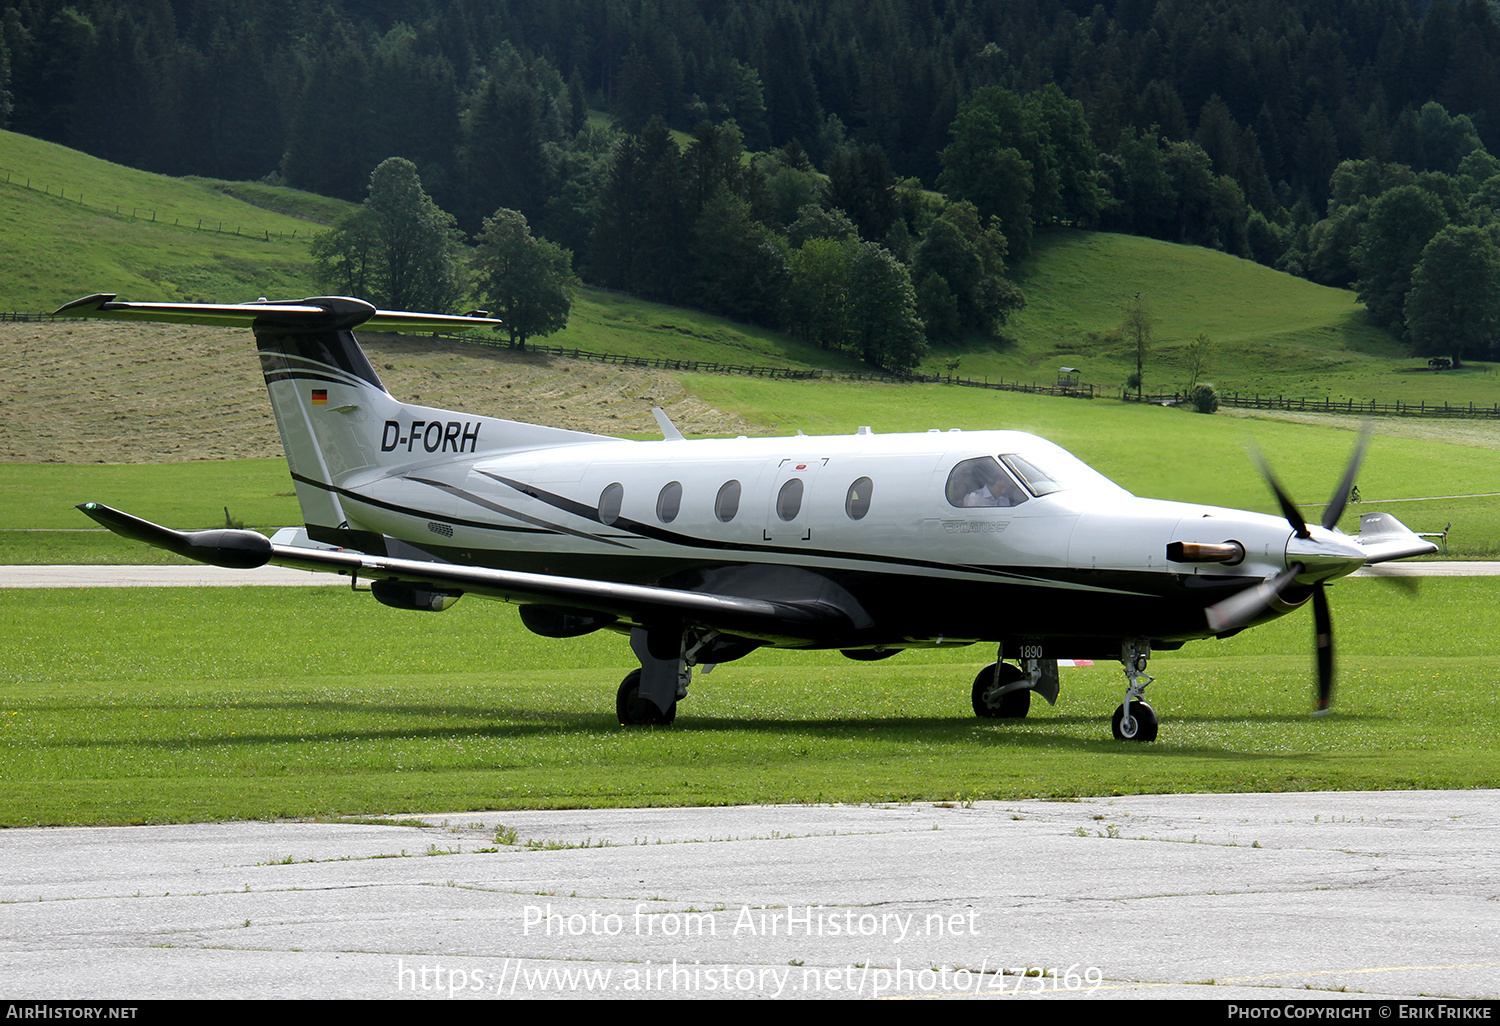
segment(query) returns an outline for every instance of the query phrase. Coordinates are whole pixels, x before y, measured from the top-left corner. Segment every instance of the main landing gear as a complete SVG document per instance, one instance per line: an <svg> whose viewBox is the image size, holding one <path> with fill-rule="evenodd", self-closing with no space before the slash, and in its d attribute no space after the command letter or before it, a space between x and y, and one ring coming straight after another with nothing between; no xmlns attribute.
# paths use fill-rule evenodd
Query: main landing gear
<svg viewBox="0 0 1500 1026"><path fill-rule="evenodd" d="M627 674L617 690L616 705L618 720L621 725L669 725L675 722L677 702L673 700L666 711L661 710L655 703L641 696L640 689L642 673L640 669Z"/></svg>
<svg viewBox="0 0 1500 1026"><path fill-rule="evenodd" d="M650 629L636 627L630 633L630 647L641 663L641 668L627 675L617 691L616 708L619 724L626 726L670 725L675 721L677 702L686 697L694 666L701 666L703 673L708 674L717 663L738 659L758 647L756 642L724 636L713 630L685 629L679 624L667 624Z"/></svg>
<svg viewBox="0 0 1500 1026"><path fill-rule="evenodd" d="M996 662L984 667L975 678L972 689L972 703L975 714L981 718L1017 719L1026 717L1030 707L1031 693L1029 686L1019 686L1028 678L1021 669L1011 664Z"/></svg>
<svg viewBox="0 0 1500 1026"><path fill-rule="evenodd" d="M1121 660L1127 679L1126 698L1112 716L1112 733L1117 740L1152 741L1157 738L1159 722L1154 710L1142 700L1146 687L1155 679L1145 672L1150 654L1149 642L1143 639L1134 639L1122 643Z"/></svg>
<svg viewBox="0 0 1500 1026"><path fill-rule="evenodd" d="M972 705L976 716L987 719L1022 719L1028 714L1033 691L1055 706L1059 691L1056 659L1024 657L1019 667L1002 661L1003 650L997 650L997 661L988 665L976 676L971 693Z"/></svg>

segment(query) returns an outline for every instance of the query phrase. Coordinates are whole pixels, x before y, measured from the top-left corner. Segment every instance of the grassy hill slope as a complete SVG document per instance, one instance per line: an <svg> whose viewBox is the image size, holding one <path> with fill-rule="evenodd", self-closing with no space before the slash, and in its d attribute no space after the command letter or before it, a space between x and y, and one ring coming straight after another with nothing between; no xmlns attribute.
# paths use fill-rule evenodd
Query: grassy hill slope
<svg viewBox="0 0 1500 1026"><path fill-rule="evenodd" d="M1138 292L1155 320L1155 339L1144 368L1147 391L1171 391L1189 380L1182 349L1201 332L1214 341L1205 379L1228 391L1317 398L1494 402L1500 399L1500 377L1480 363L1459 372L1428 372L1425 361L1410 357L1390 334L1370 326L1352 291L1329 288L1216 251L1124 235L1067 231L1040 236L1032 256L1015 270L1028 304L1004 329L1005 341L937 347L923 366L936 373L960 356L959 375L1050 382L1062 365L1081 367L1083 380L1117 390L1136 366L1133 344L1117 336L1126 305Z"/></svg>
<svg viewBox="0 0 1500 1026"><path fill-rule="evenodd" d="M294 190L200 179L175 179L127 168L22 135L0 131L0 289L0 310L45 311L95 289L144 300L237 301L275 294L302 295L315 291L306 242L321 225L307 217L329 218L343 204ZM247 199L302 213L300 217L253 205Z"/></svg>
<svg viewBox="0 0 1500 1026"><path fill-rule="evenodd" d="M1062 365L1082 367L1084 379L1111 394L1134 368L1134 352L1117 334L1126 301L1139 292L1156 320L1156 340L1146 363L1146 389L1167 391L1186 384L1182 347L1202 332L1215 342L1206 376L1222 390L1307 397L1491 404L1500 400L1500 379L1487 364L1439 374L1406 355L1391 336L1369 326L1351 291L1323 287L1223 253L1130 236L1070 231L1045 234L1016 273L1029 303L1005 329L1006 338L935 349L923 368L940 374L956 358L960 376L1048 383ZM319 292L307 250L306 239L345 206L338 201L261 184L168 178L114 165L59 146L11 133L0 134L0 206L0 310L43 311L92 291L111 291L129 299L233 301L260 296L301 297ZM542 341L554 345L643 356L777 366L864 369L858 361L801 344L784 334L596 290L582 290L568 329ZM199 223L241 231L240 236L198 230Z"/></svg>

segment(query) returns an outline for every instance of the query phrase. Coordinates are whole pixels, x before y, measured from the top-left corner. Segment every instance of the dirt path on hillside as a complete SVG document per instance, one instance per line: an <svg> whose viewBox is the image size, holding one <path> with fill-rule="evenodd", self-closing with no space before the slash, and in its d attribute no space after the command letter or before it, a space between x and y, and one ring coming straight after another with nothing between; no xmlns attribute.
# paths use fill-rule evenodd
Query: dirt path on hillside
<svg viewBox="0 0 1500 1026"><path fill-rule="evenodd" d="M136 463L280 456L282 452L250 334L244 330L121 322L0 323L0 462ZM400 399L432 406L604 434L657 433L650 407L662 406L685 434L714 436L764 433L760 428L692 399L667 372L621 368L589 361L517 355L504 350L411 337L371 334L360 339L387 388Z"/></svg>

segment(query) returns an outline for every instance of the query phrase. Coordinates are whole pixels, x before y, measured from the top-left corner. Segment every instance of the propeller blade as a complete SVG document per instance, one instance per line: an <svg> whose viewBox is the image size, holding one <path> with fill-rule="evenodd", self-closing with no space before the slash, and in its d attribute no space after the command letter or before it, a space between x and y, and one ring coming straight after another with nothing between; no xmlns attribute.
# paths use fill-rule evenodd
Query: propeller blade
<svg viewBox="0 0 1500 1026"><path fill-rule="evenodd" d="M1281 486L1268 463L1258 449L1252 448L1251 455L1278 501L1284 516L1292 527L1297 537L1305 539L1311 537L1307 525L1296 505Z"/></svg>
<svg viewBox="0 0 1500 1026"><path fill-rule="evenodd" d="M1323 715L1330 711L1332 701L1334 680L1334 653L1330 609L1324 585L1320 583L1315 587L1313 595L1313 607L1315 631L1317 678L1317 691L1314 715Z"/></svg>
<svg viewBox="0 0 1500 1026"><path fill-rule="evenodd" d="M1358 471L1370 439L1370 426L1366 423L1361 429L1357 442L1344 476L1324 512L1321 523L1324 528L1333 529L1341 517L1347 504L1350 493L1356 481Z"/></svg>
<svg viewBox="0 0 1500 1026"><path fill-rule="evenodd" d="M1262 613L1294 580L1305 569L1301 563L1294 563L1276 577L1236 593L1206 608L1205 613L1209 627L1216 633L1242 626Z"/></svg>

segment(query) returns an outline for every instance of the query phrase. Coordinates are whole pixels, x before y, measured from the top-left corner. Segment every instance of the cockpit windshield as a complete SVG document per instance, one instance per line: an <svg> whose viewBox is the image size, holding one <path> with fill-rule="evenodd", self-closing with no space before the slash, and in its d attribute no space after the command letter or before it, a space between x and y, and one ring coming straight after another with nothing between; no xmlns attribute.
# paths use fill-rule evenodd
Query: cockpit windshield
<svg viewBox="0 0 1500 1026"><path fill-rule="evenodd" d="M1034 438L1037 445L1028 448L1024 456L1015 452L966 459L955 465L948 475L945 492L949 505L961 508L986 507L1017 507L1031 499L1070 489L1124 493L1123 489L1064 450Z"/></svg>
<svg viewBox="0 0 1500 1026"><path fill-rule="evenodd" d="M1002 454L999 459L1033 495L1039 497L1066 489L1125 491L1116 484L1063 449L1053 447L1047 451L1029 452L1024 457L1018 454Z"/></svg>

